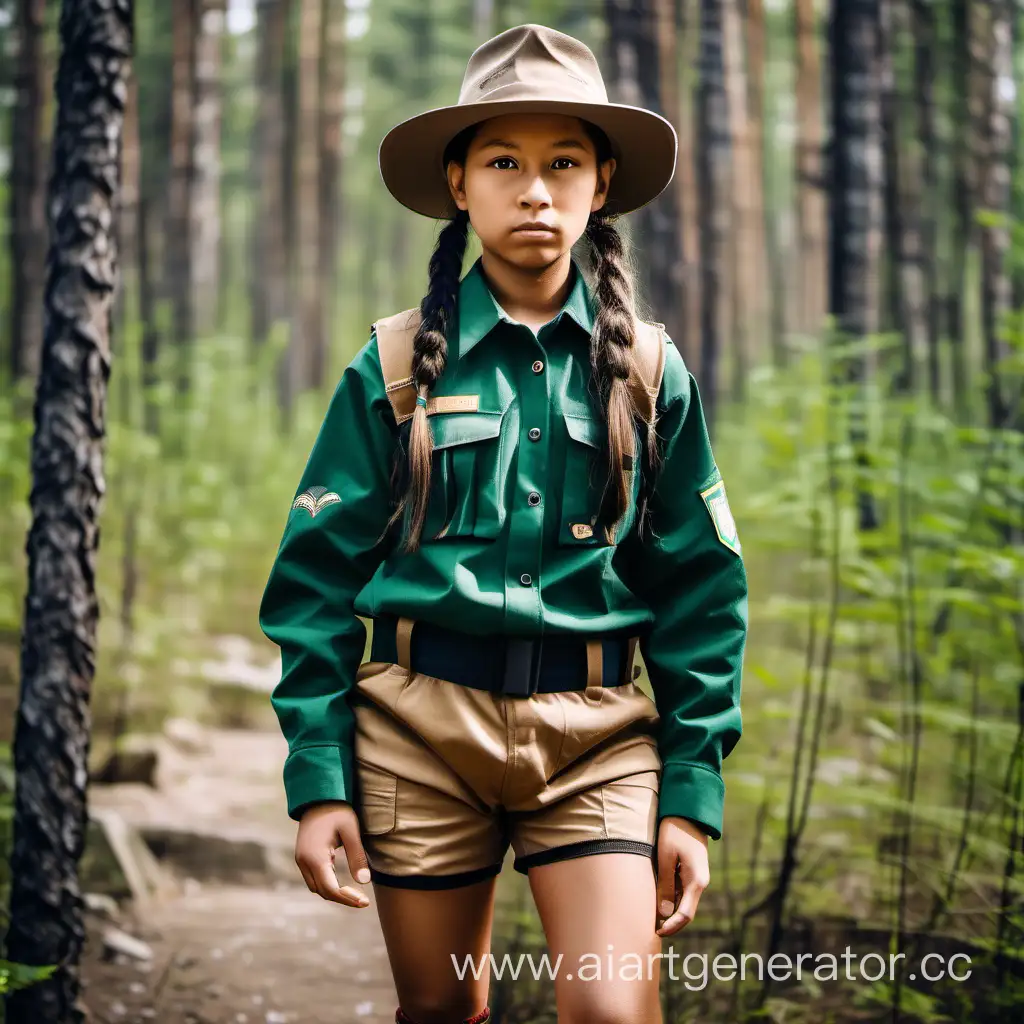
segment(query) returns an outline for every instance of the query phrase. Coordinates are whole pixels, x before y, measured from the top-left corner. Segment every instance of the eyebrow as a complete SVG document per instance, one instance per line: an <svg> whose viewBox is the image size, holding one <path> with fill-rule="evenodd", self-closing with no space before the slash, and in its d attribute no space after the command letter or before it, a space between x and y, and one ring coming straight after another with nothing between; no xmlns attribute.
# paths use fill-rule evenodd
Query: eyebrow
<svg viewBox="0 0 1024 1024"><path fill-rule="evenodd" d="M519 145L511 141L496 138L492 138L480 146L481 149L495 147L517 150L522 149ZM551 144L551 148L571 148L586 151L586 147L579 140L572 138L567 138L555 142Z"/></svg>

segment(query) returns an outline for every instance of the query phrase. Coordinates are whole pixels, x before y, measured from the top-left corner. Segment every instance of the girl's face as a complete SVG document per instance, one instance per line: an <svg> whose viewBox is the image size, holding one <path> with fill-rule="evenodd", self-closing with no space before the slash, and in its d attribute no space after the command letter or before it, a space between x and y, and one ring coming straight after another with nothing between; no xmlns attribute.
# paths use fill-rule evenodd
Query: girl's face
<svg viewBox="0 0 1024 1024"><path fill-rule="evenodd" d="M611 158L598 165L595 145L580 119L560 114L515 114L498 116L481 123L468 148L464 167L452 161L447 168L450 191L458 208L469 212L470 222L484 249L523 269L541 269L567 253L584 232L590 213L603 207L616 161ZM547 230L526 230L523 225L539 223Z"/></svg>

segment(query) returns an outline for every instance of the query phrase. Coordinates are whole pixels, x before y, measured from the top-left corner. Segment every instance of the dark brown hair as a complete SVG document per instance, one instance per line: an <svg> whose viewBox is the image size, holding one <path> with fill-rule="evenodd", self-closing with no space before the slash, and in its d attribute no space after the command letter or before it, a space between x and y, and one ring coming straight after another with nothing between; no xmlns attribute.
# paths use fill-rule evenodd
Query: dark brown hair
<svg viewBox="0 0 1024 1024"><path fill-rule="evenodd" d="M591 345L591 383L608 428L609 470L602 497L600 517L608 544L616 543L616 528L628 510L635 457L630 439L636 428L645 456L637 507L640 530L646 517L653 477L658 463L655 434L639 414L627 383L630 366L629 351L635 343L633 275L614 219L599 211L591 214L584 233L590 248L590 266L595 278L596 314ZM441 230L429 264L429 287L420 305L421 324L415 337L412 370L418 394L425 401L446 366L448 331L454 320L469 226L468 212L460 210ZM414 552L419 546L429 497L433 446L426 407L418 402L411 423L407 458L403 467L396 466L395 482L407 482L389 526L411 506L411 516L403 539L405 552ZM479 126L474 124L456 136L445 149L443 164L453 161L464 166L470 144ZM596 147L598 164L612 156L612 146L603 131L585 120L583 124Z"/></svg>

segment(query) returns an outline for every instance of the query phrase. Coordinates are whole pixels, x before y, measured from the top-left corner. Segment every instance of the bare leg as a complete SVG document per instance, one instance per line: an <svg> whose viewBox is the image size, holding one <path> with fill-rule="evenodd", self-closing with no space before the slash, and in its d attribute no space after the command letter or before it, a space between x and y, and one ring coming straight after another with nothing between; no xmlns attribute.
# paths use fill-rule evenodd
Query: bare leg
<svg viewBox="0 0 1024 1024"><path fill-rule="evenodd" d="M491 879L450 890L416 890L374 885L374 893L400 1005L404 1012L419 1024L458 1024L487 1006L489 981L489 964L485 959L490 950L496 880ZM461 980L455 968L457 964L461 973L468 956L482 976L475 978L470 965Z"/></svg>
<svg viewBox="0 0 1024 1024"><path fill-rule="evenodd" d="M645 857L626 853L606 853L542 865L529 870L529 879L548 944L553 965L562 954L555 985L559 1024L662 1024L659 994L661 940L655 932L656 890L653 866ZM583 979L576 977L582 967Z"/></svg>

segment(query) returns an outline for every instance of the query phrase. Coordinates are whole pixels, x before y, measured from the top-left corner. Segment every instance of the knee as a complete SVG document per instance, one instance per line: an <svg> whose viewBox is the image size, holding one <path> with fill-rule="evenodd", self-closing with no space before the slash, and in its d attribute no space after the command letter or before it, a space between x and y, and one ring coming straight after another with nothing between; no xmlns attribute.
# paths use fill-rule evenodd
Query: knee
<svg viewBox="0 0 1024 1024"><path fill-rule="evenodd" d="M558 1024L661 1024L662 1019L657 992L649 993L641 991L641 986L637 986L637 991L628 990L611 993L597 991L576 993L559 1011Z"/></svg>

